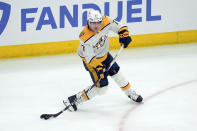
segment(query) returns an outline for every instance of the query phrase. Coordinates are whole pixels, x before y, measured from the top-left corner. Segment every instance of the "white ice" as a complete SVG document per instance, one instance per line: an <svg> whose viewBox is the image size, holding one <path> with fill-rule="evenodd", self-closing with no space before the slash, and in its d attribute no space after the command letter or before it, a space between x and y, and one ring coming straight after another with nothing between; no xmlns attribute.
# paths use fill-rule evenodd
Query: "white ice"
<svg viewBox="0 0 197 131"><path fill-rule="evenodd" d="M144 103L137 104L129 100L113 81L110 77L109 80L109 88L107 93L102 96L98 96L91 100L79 106L78 112L65 112L58 117L48 120L40 120L40 115L44 113L56 113L65 107L61 101L92 84L89 74L84 68L80 58L75 54L28 58L4 60L0 60L0 131L197 131L197 43L185 44L165 46L142 48L123 50L120 55L117 61L121 68L121 71L130 82L133 89L144 97ZM112 55L116 53L118 51L113 51Z"/></svg>

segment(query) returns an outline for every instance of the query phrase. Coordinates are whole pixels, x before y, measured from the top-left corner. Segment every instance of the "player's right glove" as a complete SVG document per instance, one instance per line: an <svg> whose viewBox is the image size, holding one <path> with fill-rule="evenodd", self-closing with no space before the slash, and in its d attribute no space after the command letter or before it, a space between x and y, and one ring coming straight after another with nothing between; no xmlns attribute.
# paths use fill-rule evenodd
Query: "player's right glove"
<svg viewBox="0 0 197 131"><path fill-rule="evenodd" d="M132 40L130 36L129 35L128 27L126 26L119 29L121 30L118 31L119 37L119 42L124 45L124 49L125 47L126 49Z"/></svg>
<svg viewBox="0 0 197 131"><path fill-rule="evenodd" d="M97 72L101 79L104 79L104 68L106 67L99 65L96 67Z"/></svg>

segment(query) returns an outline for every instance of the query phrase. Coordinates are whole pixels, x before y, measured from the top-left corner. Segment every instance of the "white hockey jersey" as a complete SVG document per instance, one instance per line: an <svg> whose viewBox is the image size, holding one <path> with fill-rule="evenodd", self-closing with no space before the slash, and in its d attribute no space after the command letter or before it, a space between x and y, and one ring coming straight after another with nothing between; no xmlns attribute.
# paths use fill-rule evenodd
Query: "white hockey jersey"
<svg viewBox="0 0 197 131"><path fill-rule="evenodd" d="M86 63L90 63L92 59L96 57L97 59L101 59L101 58L105 57L109 50L109 44L108 35L109 31L113 31L114 33L118 34L118 32L121 27L121 25L117 22L115 20L111 20L108 16L103 16L103 20L98 33L94 32L88 28L88 25L86 25L82 31L79 36L80 40L80 44L78 48L78 54Z"/></svg>

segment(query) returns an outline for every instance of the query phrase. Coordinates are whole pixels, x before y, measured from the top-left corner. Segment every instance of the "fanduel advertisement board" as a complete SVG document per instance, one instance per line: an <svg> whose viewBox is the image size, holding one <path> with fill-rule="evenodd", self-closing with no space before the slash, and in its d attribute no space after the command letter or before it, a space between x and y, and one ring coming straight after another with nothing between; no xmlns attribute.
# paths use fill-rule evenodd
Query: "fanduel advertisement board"
<svg viewBox="0 0 197 131"><path fill-rule="evenodd" d="M197 2L194 0L187 1L173 0L175 1L167 0L127 0L113 1L99 0L94 2L90 0L83 1L81 0L75 1L69 0L71 1L62 0L54 1L48 0L42 1L32 0L27 2L24 0L19 0L15 1L11 0L0 0L0 46L23 44L39 43L44 42L64 41L71 40L77 40L80 32L87 23L87 9L93 9L98 10L104 15L110 16L113 19L120 22L124 25L129 26L132 35L139 34L147 34L165 32L171 32L183 30L191 30L197 29L197 17L192 17L192 13L197 12L195 6ZM111 36L117 36L112 33Z"/></svg>

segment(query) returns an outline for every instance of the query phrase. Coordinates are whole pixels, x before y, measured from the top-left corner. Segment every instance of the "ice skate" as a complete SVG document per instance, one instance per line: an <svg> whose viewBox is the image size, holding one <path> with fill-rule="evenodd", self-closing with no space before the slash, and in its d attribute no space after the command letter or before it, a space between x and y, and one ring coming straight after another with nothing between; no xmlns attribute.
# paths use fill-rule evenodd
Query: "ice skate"
<svg viewBox="0 0 197 131"><path fill-rule="evenodd" d="M131 91L131 94L127 96L135 102L139 103L143 101L143 99L141 95L136 94L136 92L135 91Z"/></svg>
<svg viewBox="0 0 197 131"><path fill-rule="evenodd" d="M78 104L76 95L75 95L68 97L68 99L67 100L63 100L63 102L66 107L71 106L67 109L72 112L74 111L77 111L77 106Z"/></svg>

